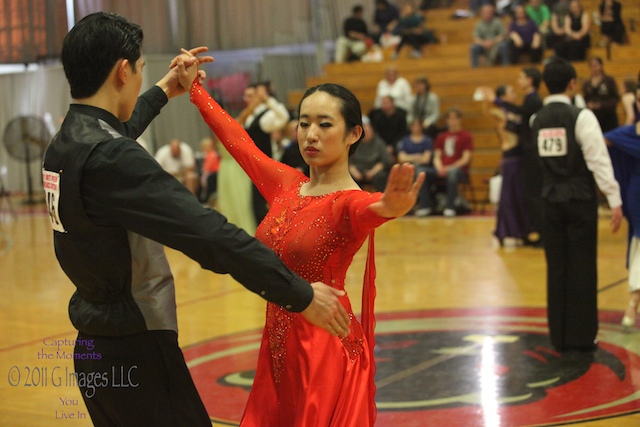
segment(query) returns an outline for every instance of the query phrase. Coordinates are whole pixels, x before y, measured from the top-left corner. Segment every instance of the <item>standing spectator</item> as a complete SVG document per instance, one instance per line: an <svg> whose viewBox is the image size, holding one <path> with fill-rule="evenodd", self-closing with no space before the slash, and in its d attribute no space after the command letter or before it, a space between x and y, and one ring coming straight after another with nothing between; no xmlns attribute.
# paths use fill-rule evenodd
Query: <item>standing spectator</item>
<svg viewBox="0 0 640 427"><path fill-rule="evenodd" d="M425 16L415 11L415 7L411 2L407 2L402 7L400 18L397 27L396 32L401 36L401 40L392 55L392 59L397 58L403 46L407 44L411 46L413 50L410 54L411 58L422 58L422 48L425 44L438 42L432 32L426 29L424 25L425 20Z"/></svg>
<svg viewBox="0 0 640 427"><path fill-rule="evenodd" d="M553 7L551 15L550 26L551 29L546 40L548 48L555 48L566 39L565 26L565 20L569 13L569 0L559 0Z"/></svg>
<svg viewBox="0 0 640 427"><path fill-rule="evenodd" d="M217 139L210 137L206 137L201 140L202 159L202 163L200 179L200 185L201 189L200 194L200 202L207 203L212 195L217 191L217 174L219 169L220 157L217 148Z"/></svg>
<svg viewBox="0 0 640 427"><path fill-rule="evenodd" d="M165 171L172 175L182 183L193 195L197 194L199 186L198 179L195 168L195 157L192 149L188 144L177 139L173 139L167 144L158 149L155 155L155 159Z"/></svg>
<svg viewBox="0 0 640 427"><path fill-rule="evenodd" d="M543 201L543 233L545 256L547 264L547 296L549 333L552 345L559 351L583 350L588 351L597 349L596 338L598 329L597 274L598 204L596 194L596 184L607 198L612 213L611 227L614 232L618 229L622 216L620 188L614 177L611 162L599 124L593 112L587 109L579 109L571 105L569 96L576 86L576 72L571 64L561 59L554 59L545 66L543 78L550 94L544 101L544 107L532 117L532 130L536 138L543 179L542 195Z"/></svg>
<svg viewBox="0 0 640 427"><path fill-rule="evenodd" d="M374 102L374 107L377 108L381 107L383 97L388 96L392 96L396 107L401 108L407 113L411 108L413 97L411 85L406 78L399 76L397 67L393 66L389 66L385 71L385 77L378 82L376 89L376 94Z"/></svg>
<svg viewBox="0 0 640 427"><path fill-rule="evenodd" d="M625 114L625 125L629 125L634 124L640 121L640 83L632 79L628 79L624 81L624 88L621 100Z"/></svg>
<svg viewBox="0 0 640 427"><path fill-rule="evenodd" d="M283 128L286 123L290 120L290 115L285 105L279 102L270 91L270 82L264 82L255 85L251 85L245 89L244 96L244 100L248 108L246 111L247 116L242 123L256 145L261 151L270 157L272 156L271 141L271 132ZM252 196L252 206L256 224L259 224L267 213L267 206L266 202L255 185L253 185Z"/></svg>
<svg viewBox="0 0 640 427"><path fill-rule="evenodd" d="M337 39L335 51L335 63L341 63L347 61L360 59L366 53L368 48L373 42L369 37L366 23L363 19L363 8L360 4L353 7L351 16L345 19L343 26L343 35Z"/></svg>
<svg viewBox="0 0 640 427"><path fill-rule="evenodd" d="M392 37L400 16L398 8L394 5L390 4L387 0L375 0L375 9L373 19L373 28L371 34L376 44L384 45L383 40L386 36L386 38Z"/></svg>
<svg viewBox="0 0 640 427"><path fill-rule="evenodd" d="M621 13L622 4L616 0L602 0L599 6L599 16L601 24L601 34L604 40L605 44L614 43L621 44L625 41L626 31L622 18Z"/></svg>
<svg viewBox="0 0 640 427"><path fill-rule="evenodd" d="M557 44L555 48L556 55L564 59L571 61L579 61L584 60L591 43L590 36L590 29L591 27L589 15L583 9L579 0L571 0L569 3L569 12L564 21L564 39Z"/></svg>
<svg viewBox="0 0 640 427"><path fill-rule="evenodd" d="M384 140L387 145L387 150L392 157L392 161L395 162L395 148L396 144L407 132L407 114L405 110L395 107L394 98L390 96L386 96L382 98L382 104L380 108L375 108L370 111L368 115L372 126L378 135Z"/></svg>
<svg viewBox="0 0 640 427"><path fill-rule="evenodd" d="M525 8L526 13L532 21L536 24L541 35L543 44L547 37L550 31L551 15L549 7L541 0L530 0L529 4Z"/></svg>
<svg viewBox="0 0 640 427"><path fill-rule="evenodd" d="M426 177L425 182L428 188L437 183L438 180L446 180L446 200L443 215L449 217L456 216L455 203L459 196L458 191L459 183L469 178L469 168L472 160L473 140L471 133L462 127L462 112L455 108L450 108L445 115L448 129L439 134L435 142L433 165ZM433 208L433 202L429 194L427 208Z"/></svg>
<svg viewBox="0 0 640 427"><path fill-rule="evenodd" d="M487 65L494 65L499 54L500 56L502 65L510 65L509 47L503 22L495 13L495 7L491 4L486 4L481 7L480 12L481 20L476 24L473 34L473 43L471 47L471 65L474 69L479 66L479 60L480 56L485 56L487 60Z"/></svg>
<svg viewBox="0 0 640 427"><path fill-rule="evenodd" d="M433 146L433 140L428 136L424 134L421 122L416 118L411 122L410 129L410 134L402 138L397 145L398 163L410 163L414 165L416 174L423 172L427 173L432 166ZM424 182L418 194L415 215L418 217L428 216L433 211L432 206L429 206L429 195L430 187Z"/></svg>
<svg viewBox="0 0 640 427"><path fill-rule="evenodd" d="M529 18L523 5L519 5L514 8L514 18L511 23L509 29L509 36L511 52L510 55L514 64L520 62L521 54L528 54L532 63L539 63L542 58L542 37L535 22Z"/></svg>
<svg viewBox="0 0 640 427"><path fill-rule="evenodd" d="M418 77L414 83L414 96L411 109L408 112L408 122L410 123L415 119L419 120L423 127L423 131L433 139L435 139L438 133L437 122L440 116L440 101L438 95L431 90L431 86L429 80L425 77Z"/></svg>
<svg viewBox="0 0 640 427"><path fill-rule="evenodd" d="M360 187L371 185L377 191L383 192L385 188L388 176L388 172L391 167L391 159L387 150L385 142L378 136L371 125L370 119L366 116L363 116L363 122L364 136L359 146L349 158L349 172L353 178Z"/></svg>
<svg viewBox="0 0 640 427"><path fill-rule="evenodd" d="M594 57L589 60L591 75L589 79L584 82L582 88L583 96L588 108L593 111L599 122L603 133L618 127L617 107L620 97L614 78L605 74L602 59L598 57Z"/></svg>

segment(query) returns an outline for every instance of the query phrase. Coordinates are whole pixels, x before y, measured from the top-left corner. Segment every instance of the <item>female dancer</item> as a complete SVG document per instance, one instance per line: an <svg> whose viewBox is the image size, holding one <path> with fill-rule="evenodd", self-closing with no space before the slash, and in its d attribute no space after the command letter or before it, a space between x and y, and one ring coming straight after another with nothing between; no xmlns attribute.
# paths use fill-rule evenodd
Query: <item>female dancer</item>
<svg viewBox="0 0 640 427"><path fill-rule="evenodd" d="M414 166L397 164L392 168L384 194L361 191L348 172L348 158L363 137L362 115L359 102L351 92L336 84L325 84L309 89L300 103L297 138L300 150L310 169L309 177L264 155L253 143L243 128L229 116L207 93L194 77L190 98L222 143L249 175L269 204L271 209L258 227L256 237L276 252L291 269L306 279L320 280L340 290L344 290L346 273L354 255L368 237L370 243L363 295L362 324L355 319L348 296L341 299L351 318L349 335L340 338L310 324L305 319L274 304L269 304L255 379L241 425L245 427L317 426L348 427L372 426L375 419L373 341L373 300L375 296L373 254L373 230L388 220L405 214L413 207L424 178L423 173L414 181Z"/></svg>
<svg viewBox="0 0 640 427"><path fill-rule="evenodd" d="M518 144L518 134L521 123L521 116L515 113L510 106L515 104L515 93L512 86L504 85L497 88L494 94L490 88L482 88L484 102L483 107L484 113L494 121L495 130L501 145L502 155L500 168L503 179L497 213L495 235L502 247L506 238L514 238L526 243L529 235L532 231L532 226L525 207L521 176L523 157L522 146Z"/></svg>
<svg viewBox="0 0 640 427"><path fill-rule="evenodd" d="M629 302L621 323L626 332L636 324L636 316L640 303L640 172L640 121L632 125L621 126L604 134L605 139L610 146L609 150L616 179L620 185L623 207L623 213L627 220L629 226L628 237L627 267L628 271Z"/></svg>

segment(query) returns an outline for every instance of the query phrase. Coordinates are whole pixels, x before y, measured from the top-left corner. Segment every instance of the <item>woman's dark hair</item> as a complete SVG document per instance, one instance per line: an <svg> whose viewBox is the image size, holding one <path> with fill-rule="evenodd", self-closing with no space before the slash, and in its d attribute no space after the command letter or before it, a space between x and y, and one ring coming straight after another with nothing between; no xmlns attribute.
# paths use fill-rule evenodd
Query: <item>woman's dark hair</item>
<svg viewBox="0 0 640 427"><path fill-rule="evenodd" d="M506 95L507 89L507 85L502 85L497 87L495 92L496 98L501 98Z"/></svg>
<svg viewBox="0 0 640 427"><path fill-rule="evenodd" d="M365 135L362 119L362 115L360 103L353 93L344 87L337 84L329 83L323 83L307 90L300 102L298 108L298 118L300 115L300 108L303 102L307 97L316 92L324 92L338 99L341 105L340 110L345 122L346 131L349 132L357 126L362 127L362 134L358 141L351 145L349 152L349 156L353 154Z"/></svg>
<svg viewBox="0 0 640 427"><path fill-rule="evenodd" d="M71 96L75 99L87 98L95 94L104 83L116 63L121 59L127 59L134 73L136 71L136 62L140 58L143 38L143 32L140 26L130 22L125 18L117 14L105 12L99 12L86 16L75 25L64 39L61 56L64 71L71 89Z"/></svg>

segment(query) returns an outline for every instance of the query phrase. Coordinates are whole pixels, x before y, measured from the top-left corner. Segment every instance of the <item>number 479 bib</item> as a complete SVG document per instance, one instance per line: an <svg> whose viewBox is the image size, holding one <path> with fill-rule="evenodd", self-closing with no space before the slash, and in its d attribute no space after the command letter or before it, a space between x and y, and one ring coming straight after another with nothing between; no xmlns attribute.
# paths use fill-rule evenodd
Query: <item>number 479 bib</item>
<svg viewBox="0 0 640 427"><path fill-rule="evenodd" d="M537 139L538 151L540 157L558 157L567 155L567 145L566 128L547 128L539 130Z"/></svg>

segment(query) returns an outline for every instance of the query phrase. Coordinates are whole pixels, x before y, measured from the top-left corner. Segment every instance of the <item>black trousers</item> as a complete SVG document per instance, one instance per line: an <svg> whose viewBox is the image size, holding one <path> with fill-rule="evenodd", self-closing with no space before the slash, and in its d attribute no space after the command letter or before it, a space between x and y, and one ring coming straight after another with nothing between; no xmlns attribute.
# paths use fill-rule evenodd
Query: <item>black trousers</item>
<svg viewBox="0 0 640 427"><path fill-rule="evenodd" d="M150 331L140 334L122 337L111 337L95 336L79 333L74 352L75 358L75 377L93 423L97 427L138 427L143 426L166 427L211 427L211 421L195 387L178 344L176 332L170 331ZM90 356L85 360L78 358Z"/></svg>
<svg viewBox="0 0 640 427"><path fill-rule="evenodd" d="M542 190L542 170L536 153L537 147L528 147L523 151L522 174L522 188L524 199L525 207L528 213L533 229L532 231L542 234L542 206L543 206L541 194Z"/></svg>
<svg viewBox="0 0 640 427"><path fill-rule="evenodd" d="M597 200L594 196L593 200L556 203L544 201L542 234L547 265L547 301L549 333L552 345L559 350L588 350L594 348L598 327L597 288Z"/></svg>

